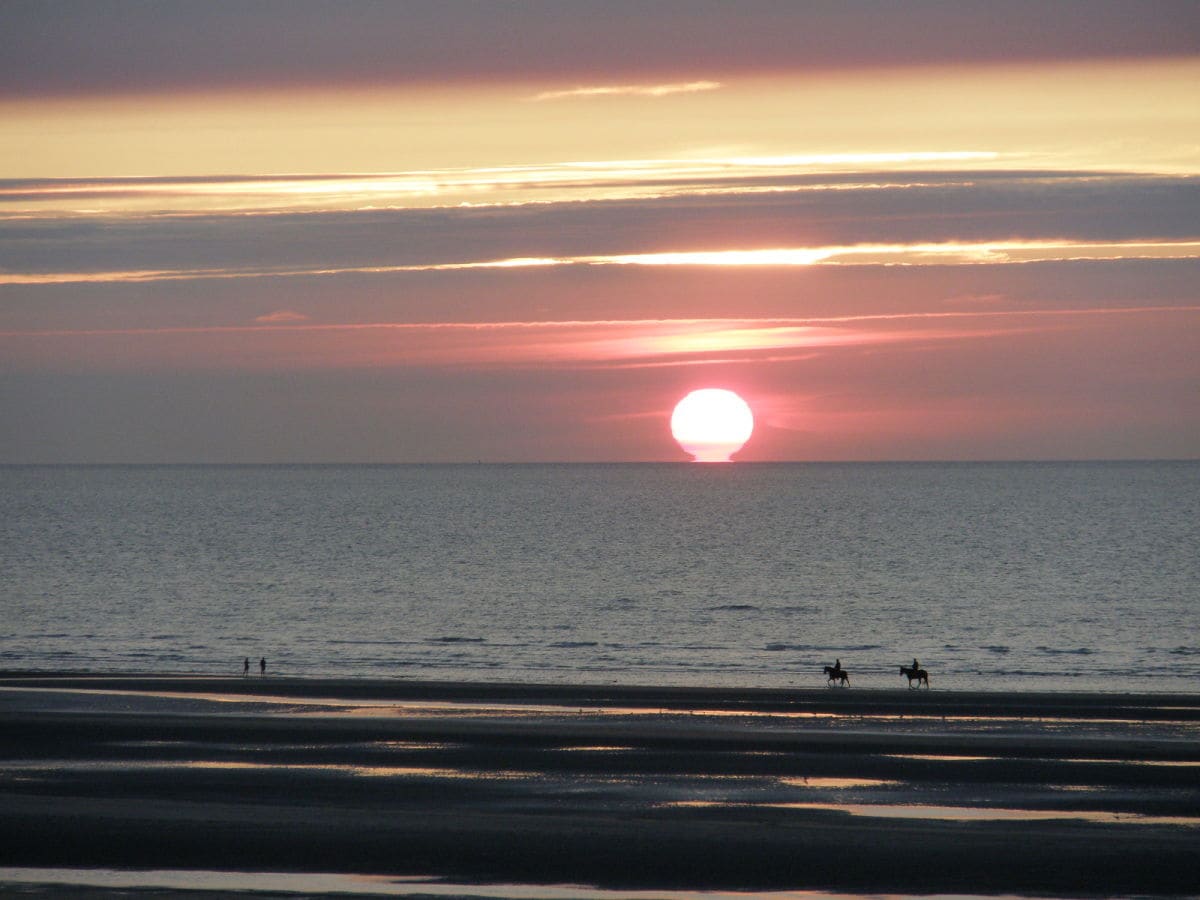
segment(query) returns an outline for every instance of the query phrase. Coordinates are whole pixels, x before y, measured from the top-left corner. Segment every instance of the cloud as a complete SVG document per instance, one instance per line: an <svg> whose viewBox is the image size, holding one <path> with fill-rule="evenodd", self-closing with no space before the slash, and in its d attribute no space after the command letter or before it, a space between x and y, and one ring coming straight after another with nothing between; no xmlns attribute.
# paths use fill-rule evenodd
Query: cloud
<svg viewBox="0 0 1200 900"><path fill-rule="evenodd" d="M634 96L658 98L675 94L700 92L716 90L722 87L721 82L701 80L688 82L647 85L614 85L594 86L542 92L530 98L534 101L544 101L574 98L586 98L620 96Z"/></svg>
<svg viewBox="0 0 1200 900"><path fill-rule="evenodd" d="M756 156L707 156L683 159L628 159L582 160L514 166L465 167L395 172L217 176L0 179L0 219L25 219L38 214L59 217L110 215L175 216L246 213L435 209L614 200L762 191L849 190L855 191L928 186L946 182L948 176L932 174L938 169L1004 164L1001 153L951 150ZM928 171L920 183L898 174L915 169Z"/></svg>
<svg viewBox="0 0 1200 900"><path fill-rule="evenodd" d="M604 359L654 354L743 351L801 347L814 348L909 340L916 336L952 337L990 335L1002 330L1028 329L1031 322L1117 316L1191 315L1200 312L1200 305L1152 306L951 311L928 311L797 317L487 321L373 322L292 324L294 313L281 318L259 317L254 325L235 325L66 329L27 331L0 331L1 338L158 337L220 335L324 334L385 333L419 335L507 335L505 343L519 335L522 346L549 348L550 356L576 355L563 349L572 345L585 345ZM986 327L966 324L950 327L955 322L997 323ZM932 324L939 329L914 330Z"/></svg>
<svg viewBox="0 0 1200 900"><path fill-rule="evenodd" d="M308 321L308 316L297 312L285 309L280 309L264 315L256 317L253 321L260 324L283 324Z"/></svg>
<svg viewBox="0 0 1200 900"><path fill-rule="evenodd" d="M176 215L136 208L100 216L61 215L52 209L0 222L0 281L9 284L254 278L353 274L376 275L444 269L555 268L570 264L751 265L1015 262L1037 259L1192 256L1189 245L1200 239L1200 179L1063 173L989 172L801 174L782 170L723 181L717 174L673 176L658 168L642 170L629 163L619 192L645 190L659 196L490 206L316 211L273 209L271 215L209 210L209 194L182 197ZM330 178L262 180L263 190L353 190L385 176L346 176L351 186ZM82 182L0 182L0 206L6 190L24 194L81 188ZM253 181L185 182L187 190L239 192ZM100 192L152 185L111 178L94 187ZM596 183L596 171L583 166L573 173L578 185ZM729 191L715 196L688 192L716 185ZM553 167L554 179L570 179L573 166ZM607 163L604 169L615 182L617 168ZM175 186L155 182L152 187L174 192ZM581 200L596 193L583 188L575 197Z"/></svg>
<svg viewBox="0 0 1200 900"><path fill-rule="evenodd" d="M8 0L0 6L0 96L18 97L193 90L463 82L587 82L614 76L638 82L692 72L699 58L712 73L747 73L966 63L1010 63L1030 60L1159 57L1195 53L1196 7L1190 0L1143 0L1135 16L1124 0L1032 0L887 3L865 0L810 4L747 0L734 4L697 3L686 0L579 2L512 0L503 4L408 0L403 4L358 3L350 12L340 0L259 0L249 5L190 0L148 5L137 0L47 3L36 0Z"/></svg>
<svg viewBox="0 0 1200 900"><path fill-rule="evenodd" d="M200 328L134 329L13 336L0 333L0 343L9 364L35 371L70 371L82 366L98 371L157 370L280 372L419 368L440 371L594 370L599 367L623 369L711 364L750 363L761 369L801 359L808 352L834 353L898 345L925 346L1019 333L1032 327L1028 319L975 321L862 319L858 320L794 323L762 321L649 321L482 323L373 323L357 325L276 325Z"/></svg>
<svg viewBox="0 0 1200 900"><path fill-rule="evenodd" d="M995 264L1072 260L1183 259L1200 258L1200 241L1148 242L1144 241L1102 242L1059 240L1055 241L1010 241L895 244L868 244L844 246L768 248L633 254L560 260L562 264L681 266L803 266L826 265L950 265Z"/></svg>
<svg viewBox="0 0 1200 900"><path fill-rule="evenodd" d="M1061 240L1053 241L1019 241L961 242L704 250L655 253L514 258L382 265L305 266L270 268L245 268L36 273L0 272L0 285L135 283L179 281L382 275L473 270L600 266L695 267L737 268L742 267L889 266L925 266L1001 265L1059 261L1200 260L1200 241L1146 241L1098 242ZM272 314L286 319L259 318L255 321L297 321L306 317L284 310Z"/></svg>

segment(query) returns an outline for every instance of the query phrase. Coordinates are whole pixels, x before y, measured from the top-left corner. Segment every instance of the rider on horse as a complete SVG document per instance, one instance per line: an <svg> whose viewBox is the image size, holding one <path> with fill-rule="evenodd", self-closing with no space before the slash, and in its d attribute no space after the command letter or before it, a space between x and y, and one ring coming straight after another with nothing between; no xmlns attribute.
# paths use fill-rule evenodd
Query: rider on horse
<svg viewBox="0 0 1200 900"><path fill-rule="evenodd" d="M827 676L827 681L832 682L836 681L840 682L845 686L849 686L849 677L847 672L843 669L839 657L833 666L825 666L824 671Z"/></svg>
<svg viewBox="0 0 1200 900"><path fill-rule="evenodd" d="M928 673L921 667L918 659L914 656L911 668L900 666L900 673L907 676L909 681L909 687L911 688L914 681L918 683L918 688L922 683L927 687L929 686Z"/></svg>

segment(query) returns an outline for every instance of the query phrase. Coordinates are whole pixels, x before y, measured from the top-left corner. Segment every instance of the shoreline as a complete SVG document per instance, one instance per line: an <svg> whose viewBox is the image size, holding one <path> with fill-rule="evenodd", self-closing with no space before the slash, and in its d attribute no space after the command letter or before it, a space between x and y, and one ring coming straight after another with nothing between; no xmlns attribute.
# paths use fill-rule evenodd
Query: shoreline
<svg viewBox="0 0 1200 900"><path fill-rule="evenodd" d="M1200 695L998 694L975 692L842 689L797 690L479 684L344 679L0 673L0 841L7 866L316 872L441 877L464 883L584 884L613 889L700 890L827 890L861 892L1180 895L1200 893Z"/></svg>
<svg viewBox="0 0 1200 900"><path fill-rule="evenodd" d="M912 711L932 715L951 715L968 711L1019 716L1058 715L1075 718L1108 717L1131 712L1143 718L1200 719L1200 692L962 690L941 688L815 687L776 688L508 682L362 677L249 676L170 673L128 674L0 670L0 688L42 688L60 690L126 691L133 693L225 694L237 697L274 696L307 699L521 704L540 705L658 708L679 711L707 708L769 712L805 709L814 711L885 714Z"/></svg>

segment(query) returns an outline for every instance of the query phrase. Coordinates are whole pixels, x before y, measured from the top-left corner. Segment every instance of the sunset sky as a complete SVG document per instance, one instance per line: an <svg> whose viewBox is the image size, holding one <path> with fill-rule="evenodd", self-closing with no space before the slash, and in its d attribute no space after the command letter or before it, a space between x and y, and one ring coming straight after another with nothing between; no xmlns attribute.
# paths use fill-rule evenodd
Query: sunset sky
<svg viewBox="0 0 1200 900"><path fill-rule="evenodd" d="M0 21L0 462L685 461L667 426L674 403L693 388L732 388L752 405L758 426L738 460L1200 458L1200 6L1194 2L942 2L710 0L360 3L329 0L6 2Z"/></svg>

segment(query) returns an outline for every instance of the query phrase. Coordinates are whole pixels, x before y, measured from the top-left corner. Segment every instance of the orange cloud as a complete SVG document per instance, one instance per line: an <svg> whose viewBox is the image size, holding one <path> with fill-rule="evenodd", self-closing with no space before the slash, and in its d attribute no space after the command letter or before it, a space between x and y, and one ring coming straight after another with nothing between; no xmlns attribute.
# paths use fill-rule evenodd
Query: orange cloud
<svg viewBox="0 0 1200 900"><path fill-rule="evenodd" d="M654 253L547 257L520 257L462 262L239 269L233 268L40 273L0 272L0 284L131 283L186 280L328 276L353 274L382 275L413 272L503 269L573 266L640 266L671 267L686 266L745 267L837 266L842 265L908 266L995 265L1068 260L1193 259L1200 257L1200 241L1083 241L1055 240L918 243L663 252Z"/></svg>
<svg viewBox="0 0 1200 900"><path fill-rule="evenodd" d="M720 82L702 80L689 82L646 85L614 85L594 86L542 92L530 98L535 101L557 100L571 98L588 98L610 96L640 96L657 98L674 94L699 92L716 90L722 87Z"/></svg>

